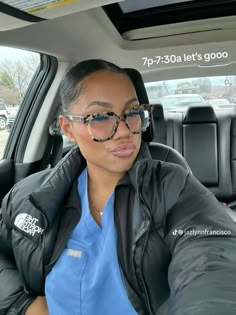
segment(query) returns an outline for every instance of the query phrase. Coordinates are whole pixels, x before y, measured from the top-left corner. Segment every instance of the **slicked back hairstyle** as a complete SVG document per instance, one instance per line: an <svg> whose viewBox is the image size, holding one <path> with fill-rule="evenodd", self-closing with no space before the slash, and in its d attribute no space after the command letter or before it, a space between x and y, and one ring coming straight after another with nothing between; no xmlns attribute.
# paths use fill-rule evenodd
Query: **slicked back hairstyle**
<svg viewBox="0 0 236 315"><path fill-rule="evenodd" d="M94 73L98 71L111 71L109 72L124 74L128 76L125 70L110 62L100 59L89 59L91 60L86 60L79 63L74 66L67 72L62 81L60 85L60 93L62 105L62 110L63 114L67 114L71 105L73 104L82 92L82 80L89 75Z"/></svg>

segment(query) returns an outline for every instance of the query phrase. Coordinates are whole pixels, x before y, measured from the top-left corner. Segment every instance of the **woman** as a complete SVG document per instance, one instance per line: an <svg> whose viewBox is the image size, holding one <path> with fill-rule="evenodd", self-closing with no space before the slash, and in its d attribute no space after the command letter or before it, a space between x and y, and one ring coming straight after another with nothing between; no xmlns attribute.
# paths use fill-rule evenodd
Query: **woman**
<svg viewBox="0 0 236 315"><path fill-rule="evenodd" d="M78 144L55 168L35 174L18 183L4 199L1 218L0 297L0 314L52 315L79 314L87 315L156 314L162 303L169 298L169 315L236 314L236 230L232 220L211 193L206 189L190 174L178 165L152 160L147 147L141 140L141 133L148 128L150 108L139 104L133 85L124 70L111 63L101 60L89 60L77 64L66 74L60 88L63 111L60 121L61 128L70 140ZM227 235L215 236L214 230L230 231Z"/></svg>

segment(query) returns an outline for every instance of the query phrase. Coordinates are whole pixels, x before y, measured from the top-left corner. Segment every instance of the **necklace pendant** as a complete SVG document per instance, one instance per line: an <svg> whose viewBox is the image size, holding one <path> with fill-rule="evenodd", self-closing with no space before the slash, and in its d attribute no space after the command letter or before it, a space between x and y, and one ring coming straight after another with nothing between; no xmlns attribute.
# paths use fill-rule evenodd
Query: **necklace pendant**
<svg viewBox="0 0 236 315"><path fill-rule="evenodd" d="M92 205L91 207L97 212L100 214L101 217L103 215L103 211L100 211Z"/></svg>

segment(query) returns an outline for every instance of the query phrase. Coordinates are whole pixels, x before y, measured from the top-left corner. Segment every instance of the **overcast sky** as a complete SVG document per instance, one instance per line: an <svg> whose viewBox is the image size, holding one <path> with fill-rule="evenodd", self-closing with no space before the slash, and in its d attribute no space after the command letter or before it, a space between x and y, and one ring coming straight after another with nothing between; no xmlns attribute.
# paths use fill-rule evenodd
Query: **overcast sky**
<svg viewBox="0 0 236 315"><path fill-rule="evenodd" d="M4 59L15 60L22 59L20 58L28 56L33 53L31 52L30 52L18 49L3 47L4 46L0 46L0 61Z"/></svg>

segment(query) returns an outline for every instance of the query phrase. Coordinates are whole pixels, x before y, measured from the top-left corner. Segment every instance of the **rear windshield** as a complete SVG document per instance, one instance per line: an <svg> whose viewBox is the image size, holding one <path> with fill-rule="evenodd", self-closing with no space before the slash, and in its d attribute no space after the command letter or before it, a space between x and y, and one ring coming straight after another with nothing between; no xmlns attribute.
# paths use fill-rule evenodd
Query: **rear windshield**
<svg viewBox="0 0 236 315"><path fill-rule="evenodd" d="M165 96L161 101L163 106L171 106L169 105L177 106L182 103L196 103L201 102L204 100L199 96L179 96L181 97L175 96L174 97L170 96L171 97Z"/></svg>
<svg viewBox="0 0 236 315"><path fill-rule="evenodd" d="M146 82L145 85L149 99L151 104L162 104L164 109L174 109L178 107L178 111L181 107L185 108L195 103L199 105L210 105L216 108L225 108L234 107L236 104L236 76L214 76L215 77L180 78L182 79L160 81Z"/></svg>

